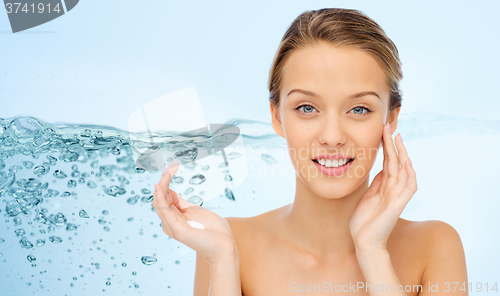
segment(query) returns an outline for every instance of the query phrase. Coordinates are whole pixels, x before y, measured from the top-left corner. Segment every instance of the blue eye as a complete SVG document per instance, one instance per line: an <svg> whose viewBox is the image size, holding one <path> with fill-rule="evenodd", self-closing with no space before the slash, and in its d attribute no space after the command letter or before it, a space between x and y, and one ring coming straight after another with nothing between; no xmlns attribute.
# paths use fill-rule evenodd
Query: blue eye
<svg viewBox="0 0 500 296"><path fill-rule="evenodd" d="M356 114L360 115L365 114L373 111L365 107L361 106L357 106L350 111L354 111L352 110L356 111L353 113ZM364 109L368 112L362 112L363 110ZM359 112L361 113L358 113Z"/></svg>
<svg viewBox="0 0 500 296"><path fill-rule="evenodd" d="M304 111L303 112L307 114L311 113L314 110L316 109L310 105L302 105L296 108L296 110L298 110L302 108L304 108ZM311 112L307 112L310 111L311 111Z"/></svg>

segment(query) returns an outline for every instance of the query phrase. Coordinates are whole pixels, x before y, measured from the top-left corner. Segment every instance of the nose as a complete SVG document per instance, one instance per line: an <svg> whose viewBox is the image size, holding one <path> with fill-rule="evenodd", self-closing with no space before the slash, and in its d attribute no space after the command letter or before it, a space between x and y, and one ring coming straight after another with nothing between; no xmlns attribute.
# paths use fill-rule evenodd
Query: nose
<svg viewBox="0 0 500 296"><path fill-rule="evenodd" d="M324 148L335 148L342 145L346 143L346 135L344 130L342 126L341 118L339 116L335 116L331 115L332 116L325 116L321 124L321 128L319 136L319 141L322 146L327 146Z"/></svg>

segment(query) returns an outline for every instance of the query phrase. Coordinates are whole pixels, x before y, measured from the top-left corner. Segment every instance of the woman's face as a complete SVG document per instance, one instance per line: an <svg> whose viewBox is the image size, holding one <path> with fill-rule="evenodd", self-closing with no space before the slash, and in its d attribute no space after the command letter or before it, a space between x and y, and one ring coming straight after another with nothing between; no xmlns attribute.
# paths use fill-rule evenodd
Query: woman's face
<svg viewBox="0 0 500 296"><path fill-rule="evenodd" d="M373 165L381 143L383 128L386 122L390 122L392 133L396 128L400 107L388 115L389 90L383 70L372 56L361 50L344 47L336 47L322 41L320 44L296 51L291 54L283 69L283 76L279 109L271 106L273 129L286 140L291 159L298 176L307 187L317 195L327 198L340 198L354 191L366 178ZM329 157L339 158L348 160L352 158L351 162L338 168L327 168L343 164L333 160L325 160Z"/></svg>

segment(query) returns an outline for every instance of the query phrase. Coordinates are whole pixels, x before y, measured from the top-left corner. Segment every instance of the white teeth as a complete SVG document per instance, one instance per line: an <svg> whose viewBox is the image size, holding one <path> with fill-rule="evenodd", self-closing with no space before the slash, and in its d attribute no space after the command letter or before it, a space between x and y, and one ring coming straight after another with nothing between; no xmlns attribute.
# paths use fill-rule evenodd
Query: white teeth
<svg viewBox="0 0 500 296"><path fill-rule="evenodd" d="M317 159L318 162L322 165L326 167L339 167L344 165L349 161L346 159L337 159L333 160L329 159Z"/></svg>

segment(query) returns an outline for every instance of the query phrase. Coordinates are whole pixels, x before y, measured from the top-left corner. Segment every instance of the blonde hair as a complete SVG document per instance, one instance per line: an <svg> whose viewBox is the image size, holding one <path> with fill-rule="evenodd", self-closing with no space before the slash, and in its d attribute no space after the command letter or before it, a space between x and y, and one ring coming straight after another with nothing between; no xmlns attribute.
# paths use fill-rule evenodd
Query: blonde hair
<svg viewBox="0 0 500 296"><path fill-rule="evenodd" d="M294 20L282 38L272 64L268 84L270 94L269 101L278 108L280 100L280 92L283 77L282 70L287 60L294 51L308 46L318 44L321 40L337 46L346 46L363 50L371 54L384 70L390 91L389 111L401 106L402 94L399 88L399 81L403 78L398 51L394 43L387 36L383 30L377 23L361 12L356 10L332 8L321 9L303 12Z"/></svg>

